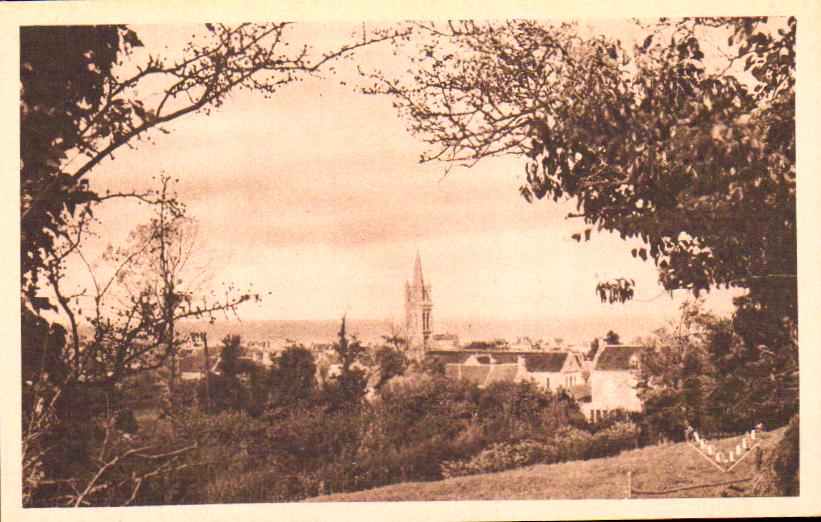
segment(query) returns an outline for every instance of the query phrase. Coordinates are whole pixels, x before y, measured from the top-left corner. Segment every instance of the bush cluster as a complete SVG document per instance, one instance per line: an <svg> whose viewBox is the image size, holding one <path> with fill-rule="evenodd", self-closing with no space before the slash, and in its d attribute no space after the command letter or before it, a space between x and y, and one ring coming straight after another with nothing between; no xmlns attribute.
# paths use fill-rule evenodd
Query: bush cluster
<svg viewBox="0 0 821 522"><path fill-rule="evenodd" d="M615 455L624 450L636 447L639 430L633 423L619 422L594 434L569 426L563 427L547 440L543 441L528 440L512 443L496 443L466 461L446 461L442 463L442 473L445 478L500 471L538 463L549 464L564 461L598 458Z"/></svg>
<svg viewBox="0 0 821 522"><path fill-rule="evenodd" d="M500 471L542 462L546 460L549 454L550 445L531 440L526 440L515 443L498 443L482 451L477 455L466 461L446 461L442 463L442 473L444 478Z"/></svg>
<svg viewBox="0 0 821 522"><path fill-rule="evenodd" d="M359 399L327 401L327 393L320 388L284 402L271 397L261 411L251 411L214 397L211 403L221 405L206 412L202 403L181 410L168 418L156 420L163 437L197 441L198 449L186 458L195 466L144 489L136 504L167 502L173 490L173 503L252 502L291 501L322 494L360 490L398 482L439 480L447 476L502 470L536 463L587 458L594 447L611 448L610 439L619 443L625 438L611 429L592 435L575 402L565 396L540 389L529 383L498 384L483 390L468 382L451 380L436 372L413 370L387 380L371 402ZM236 385L249 387L252 383L237 380ZM237 396L247 396L247 391L236 389Z"/></svg>

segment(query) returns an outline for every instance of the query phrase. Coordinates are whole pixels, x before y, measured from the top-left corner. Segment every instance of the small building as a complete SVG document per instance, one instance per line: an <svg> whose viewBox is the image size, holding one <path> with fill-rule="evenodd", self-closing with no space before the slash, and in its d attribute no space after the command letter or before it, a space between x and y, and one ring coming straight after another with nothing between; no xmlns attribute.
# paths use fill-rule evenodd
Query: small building
<svg viewBox="0 0 821 522"><path fill-rule="evenodd" d="M529 379L546 389L570 389L575 386L583 383L580 364L575 354L565 351L557 351L528 354L520 356L520 365L524 366L522 374L522 379Z"/></svg>
<svg viewBox="0 0 821 522"><path fill-rule="evenodd" d="M642 403L636 389L641 370L641 356L645 348L641 346L613 345L607 345L598 351L593 362L589 380L591 395L591 402L582 404L582 409L591 421L597 421L603 418L611 411L620 409L627 411L641 411Z"/></svg>

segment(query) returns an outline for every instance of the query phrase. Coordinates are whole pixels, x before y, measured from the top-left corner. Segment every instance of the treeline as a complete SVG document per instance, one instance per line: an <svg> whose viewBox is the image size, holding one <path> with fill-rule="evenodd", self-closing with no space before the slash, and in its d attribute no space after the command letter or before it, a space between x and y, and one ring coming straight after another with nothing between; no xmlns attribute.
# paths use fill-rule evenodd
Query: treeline
<svg viewBox="0 0 821 522"><path fill-rule="evenodd" d="M761 386L744 363L740 372L726 372L719 364L725 356L727 323L687 305L678 330L661 330L648 344L639 392L645 400L644 412L613 412L599 423L588 422L571 396L541 389L530 383L496 383L482 390L473 383L446 378L441 363L407 361L401 339L393 337L371 352L346 334L344 319L334 349L337 362L332 371L319 371L313 355L304 347L292 347L273 357L269 368L242 357L241 338L228 335L221 344L217 369L199 380L177 382L174 401L162 400L169 392L164 371L140 373L103 398L89 391L71 394L72 415L62 410L51 441L59 446L43 462L49 480L36 486L28 505L58 505L61 498L81 498L81 505L165 504L292 501L322 494L360 490L405 481L423 481L504 470L532 464L605 457L665 439L681 440L688 426L705 433L748 429L760 420L769 428L785 425L794 412L786 405L776 412L768 402L759 402ZM797 419L791 436L771 462L778 484L765 491L797 491L797 472L791 452L797 452ZM67 493L80 487L82 495Z"/></svg>
<svg viewBox="0 0 821 522"><path fill-rule="evenodd" d="M269 368L241 358L241 340L233 335L223 339L217 371L200 380L178 382L175 401L166 401L162 414L123 407L116 412L90 412L61 419L60 440L68 440L72 431L72 469L50 470L49 476L61 475L65 481L39 485L30 505L53 505L63 489L94 482L82 499L87 505L159 504L294 501L325 493L359 490L402 481L436 480L449 476L500 470L532 463L596 457L617 453L640 442L636 426L628 422L588 424L572 397L542 390L529 383L499 383L482 390L472 383L447 379L440 364L408 362L395 339L371 353L346 335L344 321L334 348L339 365L322 377L309 350L295 346L274 357ZM118 403L124 406L166 393L164 375L142 374L121 386ZM372 397L366 398L369 377L357 362L364 360L372 365ZM120 459L108 465L96 456L115 453Z"/></svg>
<svg viewBox="0 0 821 522"><path fill-rule="evenodd" d="M704 311L697 302L684 303L678 322L658 331L653 338L646 340L648 348L643 357L639 393L644 402L644 415L642 421L659 434L675 440L682 440L688 426L704 434L724 432L743 432L759 424L768 429L784 426L798 413L798 396L797 367L791 360L775 355L788 351L780 346L770 348L747 341L738 332L759 336L765 332L770 343L792 344L788 334L782 331L764 332L765 324L744 321L744 317L737 315L734 319L722 318Z"/></svg>

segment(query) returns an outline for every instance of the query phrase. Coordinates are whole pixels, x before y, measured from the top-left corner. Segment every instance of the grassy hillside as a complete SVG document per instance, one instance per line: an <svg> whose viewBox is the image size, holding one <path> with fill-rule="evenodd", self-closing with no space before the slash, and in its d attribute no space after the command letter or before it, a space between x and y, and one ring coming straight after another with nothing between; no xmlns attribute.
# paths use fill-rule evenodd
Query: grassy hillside
<svg viewBox="0 0 821 522"><path fill-rule="evenodd" d="M704 484L714 484L750 477L754 471L754 455L750 454L730 472L722 472L704 458L692 447L685 443L649 447L626 452L614 457L549 465L536 465L509 471L449 479L435 482L402 483L365 491L316 497L307 501L392 501L564 499L583 499L628 498L628 471L632 472L633 489L643 491L658 491ZM699 488L664 494L632 494L633 498L715 497L728 490L727 485ZM759 447L766 450L773 446L783 435L782 429L766 435ZM727 439L722 445L735 444L735 439ZM737 485L742 488L750 484L746 482Z"/></svg>

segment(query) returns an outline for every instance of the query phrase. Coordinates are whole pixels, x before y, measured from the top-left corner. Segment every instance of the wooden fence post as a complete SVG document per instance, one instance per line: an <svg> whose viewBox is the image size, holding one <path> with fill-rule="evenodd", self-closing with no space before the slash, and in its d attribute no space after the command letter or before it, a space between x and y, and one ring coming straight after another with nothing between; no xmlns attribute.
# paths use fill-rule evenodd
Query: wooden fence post
<svg viewBox="0 0 821 522"><path fill-rule="evenodd" d="M630 499L632 498L632 471L628 471L627 474L627 483L628 481L627 490L627 498Z"/></svg>

